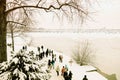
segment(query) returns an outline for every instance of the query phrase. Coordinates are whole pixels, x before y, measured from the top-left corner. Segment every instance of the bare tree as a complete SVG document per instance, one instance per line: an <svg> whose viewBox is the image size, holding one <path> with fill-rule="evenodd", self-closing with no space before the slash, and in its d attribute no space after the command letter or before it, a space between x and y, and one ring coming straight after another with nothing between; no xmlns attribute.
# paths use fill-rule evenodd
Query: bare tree
<svg viewBox="0 0 120 80"><path fill-rule="evenodd" d="M17 37L22 35L24 35L24 32L29 31L29 27L25 25L27 25L27 23L25 23L26 22L26 20L29 21L30 19L29 20L27 16L25 16L22 14L23 10L20 9L16 11L12 12L7 16L7 19L8 21L7 22L9 23L7 24L7 32L10 33L10 34L7 35L10 36L12 41L12 45L11 46L12 46L12 51L14 51L14 46L16 46L14 45L14 37ZM10 4L7 7L10 8L11 6L13 6L12 4ZM15 6L15 5L14 5ZM28 19L28 20L27 19ZM17 22L16 22L17 21Z"/></svg>
<svg viewBox="0 0 120 80"><path fill-rule="evenodd" d="M7 53L6 40L7 24L8 24L7 19L9 14L14 11L21 9L23 10L23 13L22 14L29 17L30 15L27 13L32 10L30 9L39 9L41 11L51 12L51 11L55 12L55 13L59 11L61 14L65 14L70 16L73 17L74 17L74 15L78 14L80 19L81 19L82 22L83 20L88 14L89 6L88 7L89 1L90 0L0 0L0 62L6 61L7 59ZM10 4L14 5L9 8L8 8L5 6ZM17 23L16 21L13 23Z"/></svg>
<svg viewBox="0 0 120 80"><path fill-rule="evenodd" d="M82 65L86 65L92 63L92 58L93 54L92 56L92 50L89 42L88 41L84 41L86 42L83 42L83 44L79 44L73 51L73 53L72 57L76 62L77 63L81 65L82 67Z"/></svg>

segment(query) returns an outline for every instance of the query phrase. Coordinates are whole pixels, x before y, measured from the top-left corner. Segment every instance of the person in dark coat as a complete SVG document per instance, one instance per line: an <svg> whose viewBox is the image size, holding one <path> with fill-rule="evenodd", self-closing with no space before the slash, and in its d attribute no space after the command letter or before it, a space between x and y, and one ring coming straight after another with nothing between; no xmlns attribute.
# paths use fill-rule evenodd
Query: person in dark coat
<svg viewBox="0 0 120 80"><path fill-rule="evenodd" d="M48 48L46 51L46 57L48 57Z"/></svg>
<svg viewBox="0 0 120 80"><path fill-rule="evenodd" d="M22 49L25 50L25 46L23 46Z"/></svg>
<svg viewBox="0 0 120 80"><path fill-rule="evenodd" d="M86 75L85 74L83 80L88 80Z"/></svg>
<svg viewBox="0 0 120 80"><path fill-rule="evenodd" d="M43 58L45 54L44 50L44 46L42 44L41 48L42 50L41 54L42 52L42 58Z"/></svg>
<svg viewBox="0 0 120 80"><path fill-rule="evenodd" d="M40 47L36 47L38 48L38 52L40 53Z"/></svg>
<svg viewBox="0 0 120 80"><path fill-rule="evenodd" d="M48 69L50 69L51 64L51 60L49 58L48 63Z"/></svg>
<svg viewBox="0 0 120 80"><path fill-rule="evenodd" d="M68 80L68 72L66 70L63 75L64 79L67 80Z"/></svg>
<svg viewBox="0 0 120 80"><path fill-rule="evenodd" d="M69 75L67 76L69 76L69 80L72 80L72 75L73 75L71 71L69 71Z"/></svg>
<svg viewBox="0 0 120 80"><path fill-rule="evenodd" d="M42 53L39 54L39 58L40 60L44 57L42 57Z"/></svg>

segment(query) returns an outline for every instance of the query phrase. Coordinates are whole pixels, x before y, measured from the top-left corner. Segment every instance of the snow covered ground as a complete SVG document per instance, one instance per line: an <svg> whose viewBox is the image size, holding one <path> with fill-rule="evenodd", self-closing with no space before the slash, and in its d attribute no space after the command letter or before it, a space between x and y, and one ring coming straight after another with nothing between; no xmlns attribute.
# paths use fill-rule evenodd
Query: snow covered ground
<svg viewBox="0 0 120 80"><path fill-rule="evenodd" d="M72 71L73 75L73 76L72 80L82 80L85 74L86 75L87 75L88 80L107 80L107 79L97 72L95 67L91 66L92 65L81 66L77 64L72 60L73 62L74 63L70 64L71 58L68 56L67 56L64 54L60 52L54 51L54 54L56 54L56 58L55 67L54 69L50 69L52 70L50 71L52 76L50 79L51 80L64 80L64 78L60 75L61 76L57 76L57 74L55 70L56 66L59 65L60 67L60 72L62 68L62 67L66 65L68 66L68 71ZM38 52L36 47L28 47L28 51L29 51L33 50L35 53L36 55ZM59 55L63 55L63 61L61 64L59 61ZM49 58L50 60L51 58L51 56L47 58L43 58L42 61L46 62L46 65ZM8 51L10 51L10 47L8 47ZM8 56L9 58L7 59L11 59L9 54ZM20 49L20 47L19 45L17 49ZM44 67L47 68L47 67L48 66Z"/></svg>
<svg viewBox="0 0 120 80"><path fill-rule="evenodd" d="M72 71L73 75L73 76L72 80L82 80L85 74L86 75L87 75L88 80L108 80L96 71L96 68L92 67L94 66L88 65L84 66L80 66L73 61L72 65L68 62L72 59L71 58L65 55L62 54L64 53L55 52L57 55L57 60L56 65L60 65L60 70L62 67L63 66L67 65L69 70ZM59 63L58 58L59 55L63 55L63 63ZM60 79L58 80L63 80L62 79L61 77L55 77ZM54 70L52 71L55 73ZM91 71L93 72L88 72ZM54 75L55 75L55 74L51 74ZM55 79L57 80L59 79Z"/></svg>
<svg viewBox="0 0 120 80"><path fill-rule="evenodd" d="M93 50L95 50L94 55L95 53L95 57L92 58L96 58L92 61L95 61L95 66L97 66L102 71L106 73L111 74L115 73L118 80L119 78L120 80L120 70L119 72L120 62L119 63L120 55L119 57L120 50L119 52L120 47L119 42L120 44L120 34L114 34L98 33L100 34L96 33L88 33L90 34L86 33L82 34L73 33L69 34L71 33L63 33L65 34L61 33L27 33L28 36L24 38L26 39L24 40L18 37L15 38L15 49L16 51L20 49L18 48L22 48L22 44L23 45L30 42L31 40L31 45L35 47L39 46L40 45L44 45L44 46L55 50L63 53L68 56L68 55L71 56L72 49L74 48L77 43L78 45L77 41L88 40L92 45ZM8 38L8 43L11 43L10 38ZM37 51L37 48L35 48L34 51ZM31 49L33 49L32 46ZM103 45L104 43L104 47ZM8 59L10 59L9 57Z"/></svg>

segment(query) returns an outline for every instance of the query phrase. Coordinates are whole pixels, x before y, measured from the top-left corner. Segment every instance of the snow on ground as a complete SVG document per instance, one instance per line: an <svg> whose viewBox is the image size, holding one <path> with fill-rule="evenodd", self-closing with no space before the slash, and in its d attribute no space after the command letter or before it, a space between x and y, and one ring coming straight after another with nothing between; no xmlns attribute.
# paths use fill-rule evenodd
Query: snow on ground
<svg viewBox="0 0 120 80"><path fill-rule="evenodd" d="M71 70L73 74L73 79L72 80L82 80L83 79L84 75L87 75L88 78L88 80L108 80L96 71L96 68L93 67L93 66L87 65L87 66L80 66L73 61L72 65L69 62L72 59L70 57L67 56L62 54L63 53L55 52L57 54L57 57L58 57L58 55L63 55L63 63L59 63L59 61L57 61L56 65L60 65L62 69L62 66L64 66L67 65L69 70ZM92 71L92 72L88 72L88 71ZM61 79L61 80L63 80ZM58 58L57 59L58 59ZM56 80L57 80L57 79Z"/></svg>
<svg viewBox="0 0 120 80"><path fill-rule="evenodd" d="M57 76L57 74L55 70L56 66L59 65L60 67L60 72L62 68L62 67L66 65L68 66L68 71L72 71L73 75L73 76L72 80L82 80L85 74L86 75L87 75L88 80L107 80L107 79L97 72L95 67L94 67L90 65L85 66L81 66L75 63L71 58L62 53L56 51L52 52L57 55L56 56L55 68L50 71L52 76L50 80L64 80L64 78L60 75L61 76ZM28 47L28 51L32 51L32 50L37 54L38 54L37 47ZM63 55L63 61L61 64L59 61L59 55ZM46 58L45 57L42 61L46 62L46 65L49 58L50 59L51 59L51 55L50 57ZM72 60L74 62L72 64L68 63ZM19 49L18 50L21 48L23 48L19 46L15 48ZM9 58L7 59L11 59L9 53L8 56ZM9 52L11 50L9 46L8 49ZM47 68L47 67L48 66L44 67Z"/></svg>

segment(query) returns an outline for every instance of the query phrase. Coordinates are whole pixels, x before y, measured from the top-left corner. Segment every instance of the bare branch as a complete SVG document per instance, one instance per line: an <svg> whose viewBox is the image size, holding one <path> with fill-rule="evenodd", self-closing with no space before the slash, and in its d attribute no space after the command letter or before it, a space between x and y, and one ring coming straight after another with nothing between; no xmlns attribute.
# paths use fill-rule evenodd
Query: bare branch
<svg viewBox="0 0 120 80"><path fill-rule="evenodd" d="M27 5L23 6L20 6L12 8L6 11L6 15L12 11L17 10L15 9L26 8L36 8L45 10L49 10L53 8L54 9L59 10L63 7L67 6L71 7L75 9L79 12L83 13L83 14L87 15L88 13L83 10L82 9L78 7L79 6L74 4L73 6L73 3L66 3L59 5L59 7L53 6L55 5L51 5L48 7L42 7L30 5L25 6Z"/></svg>
<svg viewBox="0 0 120 80"><path fill-rule="evenodd" d="M39 6L39 3L43 0L39 0L39 1L36 6Z"/></svg>
<svg viewBox="0 0 120 80"><path fill-rule="evenodd" d="M57 0L57 2L60 6L61 5L59 1L60 0Z"/></svg>
<svg viewBox="0 0 120 80"><path fill-rule="evenodd" d="M13 21L7 21L7 23L12 23L19 24L25 26L27 25L17 22Z"/></svg>

